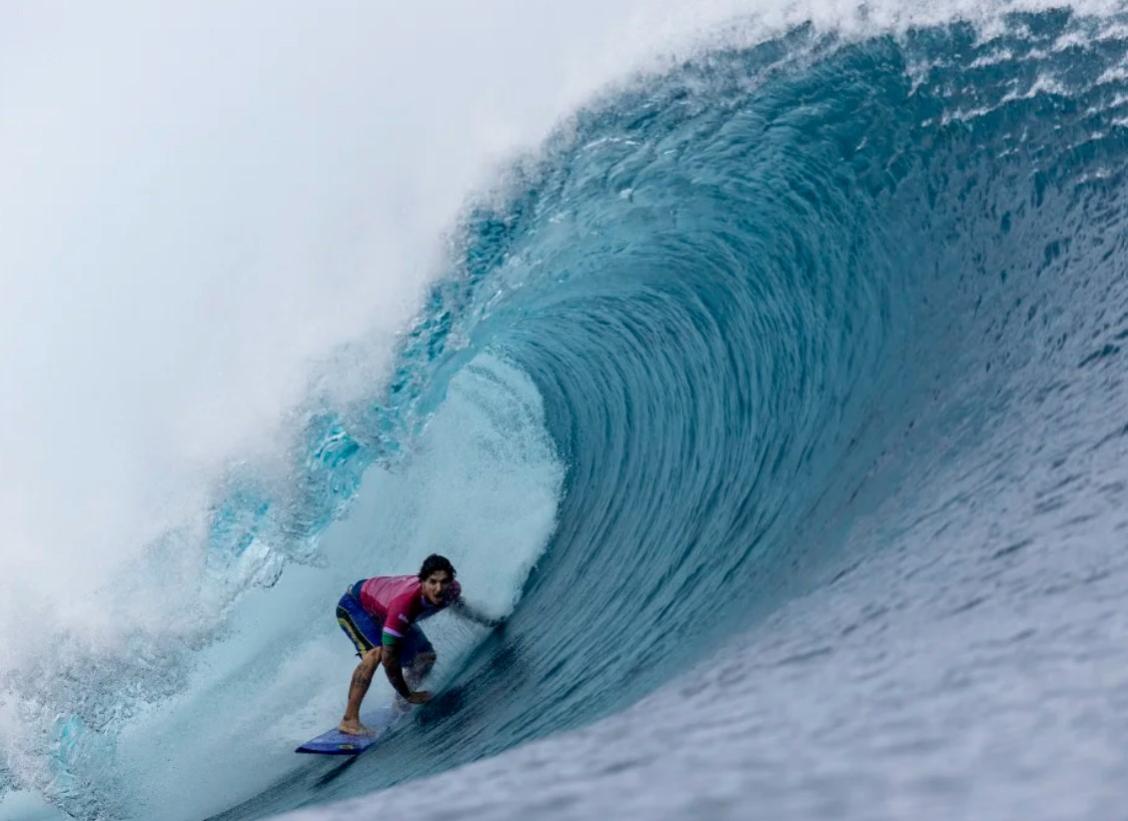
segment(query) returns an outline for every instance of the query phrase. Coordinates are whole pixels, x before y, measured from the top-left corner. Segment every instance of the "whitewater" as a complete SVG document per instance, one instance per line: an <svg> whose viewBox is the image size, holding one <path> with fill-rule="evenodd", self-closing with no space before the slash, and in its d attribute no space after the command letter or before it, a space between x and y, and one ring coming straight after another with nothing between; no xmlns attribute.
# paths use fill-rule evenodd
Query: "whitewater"
<svg viewBox="0 0 1128 821"><path fill-rule="evenodd" d="M559 10L497 0L468 11L455 4L214 5L188 10L0 6L0 456L0 819L695 818L1120 818L1128 762L1128 11L1122 4L969 4L576 3ZM433 550L451 557L468 600L507 623L492 633L442 613L425 626L440 655L432 702L367 754L344 763L291 753L339 718L355 658L332 613L344 585L366 575L409 573ZM391 698L381 680L368 699Z"/></svg>

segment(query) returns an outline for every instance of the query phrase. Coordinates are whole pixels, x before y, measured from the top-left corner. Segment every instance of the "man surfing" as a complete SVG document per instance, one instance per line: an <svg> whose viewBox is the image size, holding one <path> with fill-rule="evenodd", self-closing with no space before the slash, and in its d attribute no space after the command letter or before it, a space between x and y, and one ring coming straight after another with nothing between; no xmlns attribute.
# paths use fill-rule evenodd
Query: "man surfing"
<svg viewBox="0 0 1128 821"><path fill-rule="evenodd" d="M408 704L422 704L430 698L430 692L412 690L426 677L436 661L435 650L416 623L448 607L453 607L456 612L486 627L495 627L501 622L487 617L464 604L454 568L446 557L432 553L425 559L417 575L364 578L350 586L338 603L336 610L338 623L353 643L361 660L352 676L345 713L338 727L341 732L351 735L367 735L370 731L359 720L359 710L378 665L383 662L387 677L398 695L397 702L404 710Z"/></svg>

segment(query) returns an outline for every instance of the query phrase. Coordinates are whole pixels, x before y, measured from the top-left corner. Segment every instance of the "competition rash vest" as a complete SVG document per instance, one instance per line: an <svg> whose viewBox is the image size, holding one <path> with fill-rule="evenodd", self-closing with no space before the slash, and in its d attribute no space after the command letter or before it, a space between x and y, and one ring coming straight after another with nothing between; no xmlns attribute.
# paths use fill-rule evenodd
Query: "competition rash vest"
<svg viewBox="0 0 1128 821"><path fill-rule="evenodd" d="M381 644L393 645L403 638L415 622L433 615L458 600L462 589L456 579L445 589L443 602L438 605L431 604L422 594L420 580L415 576L372 577L360 584L359 598L362 608L383 625Z"/></svg>

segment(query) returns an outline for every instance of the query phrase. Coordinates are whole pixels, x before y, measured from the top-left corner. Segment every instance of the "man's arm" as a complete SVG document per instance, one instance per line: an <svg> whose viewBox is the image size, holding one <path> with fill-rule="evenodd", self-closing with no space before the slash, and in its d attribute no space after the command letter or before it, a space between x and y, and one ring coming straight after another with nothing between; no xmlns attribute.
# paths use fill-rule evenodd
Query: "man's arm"
<svg viewBox="0 0 1128 821"><path fill-rule="evenodd" d="M412 692L406 683L400 662L400 649L398 644L384 644L382 651L382 658L388 680L399 695L411 704L420 704L430 699L430 693L425 691Z"/></svg>
<svg viewBox="0 0 1128 821"><path fill-rule="evenodd" d="M465 603L463 599L459 598L450 606L453 610L462 616L483 626L489 628L495 628L502 624L504 620L491 618L480 611Z"/></svg>

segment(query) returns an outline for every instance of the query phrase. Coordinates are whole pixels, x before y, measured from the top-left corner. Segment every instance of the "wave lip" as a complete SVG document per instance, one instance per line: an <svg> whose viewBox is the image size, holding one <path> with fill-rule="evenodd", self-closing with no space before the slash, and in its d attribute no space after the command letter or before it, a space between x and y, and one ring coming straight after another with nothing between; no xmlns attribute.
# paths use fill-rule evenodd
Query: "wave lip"
<svg viewBox="0 0 1128 821"><path fill-rule="evenodd" d="M238 607L253 631L199 655L225 674L193 681L176 714L183 732L209 715L202 749L221 749L253 661L277 672L258 709L288 717L276 731L288 738L332 707L350 661L331 652L321 611L358 562L407 563L424 545L444 548L500 613L517 605L504 632L483 641L440 626L450 697L343 772L274 758L223 768L231 792L258 795L216 817L243 819L382 789L382 807L438 819L456 806L482 817L590 817L614 805L627 816L745 817L750 794L764 815L886 817L930 813L1107 816L1125 771L1117 709L1126 643L1118 620L1126 491L1122 338L1128 331L1125 226L1125 21L1056 11L1007 15L990 27L958 22L877 36L845 36L806 25L752 46L721 47L582 110L533 166L516 170L506 199L468 214L458 268L435 289L379 406L313 420L300 485L275 527L319 535L327 567L291 567ZM262 500L250 493L219 509L211 531L220 569L254 555ZM155 762L130 762L138 807L173 806L181 784L150 789ZM305 813L324 818L363 810L348 802ZM214 759L189 755L201 778L217 775Z"/></svg>
<svg viewBox="0 0 1128 821"><path fill-rule="evenodd" d="M750 795L765 816L898 817L906 813L1103 817L1111 808L1128 762L1113 743L1125 643L1110 608L1123 599L1121 542L1125 489L1121 333L1128 333L1123 106L1124 21L1056 11L1008 15L991 28L961 22L854 40L802 28L754 47L717 51L582 113L506 207L472 217L466 271L493 299L467 334L526 370L544 397L547 426L568 467L557 530L501 643L470 664L462 709L359 763L357 780L265 796L228 816L253 816L284 808L297 794L331 800L382 787L382 807L435 818L459 805L472 818L591 817L613 803L627 817L746 817ZM292 817L335 818L360 809L348 801Z"/></svg>

